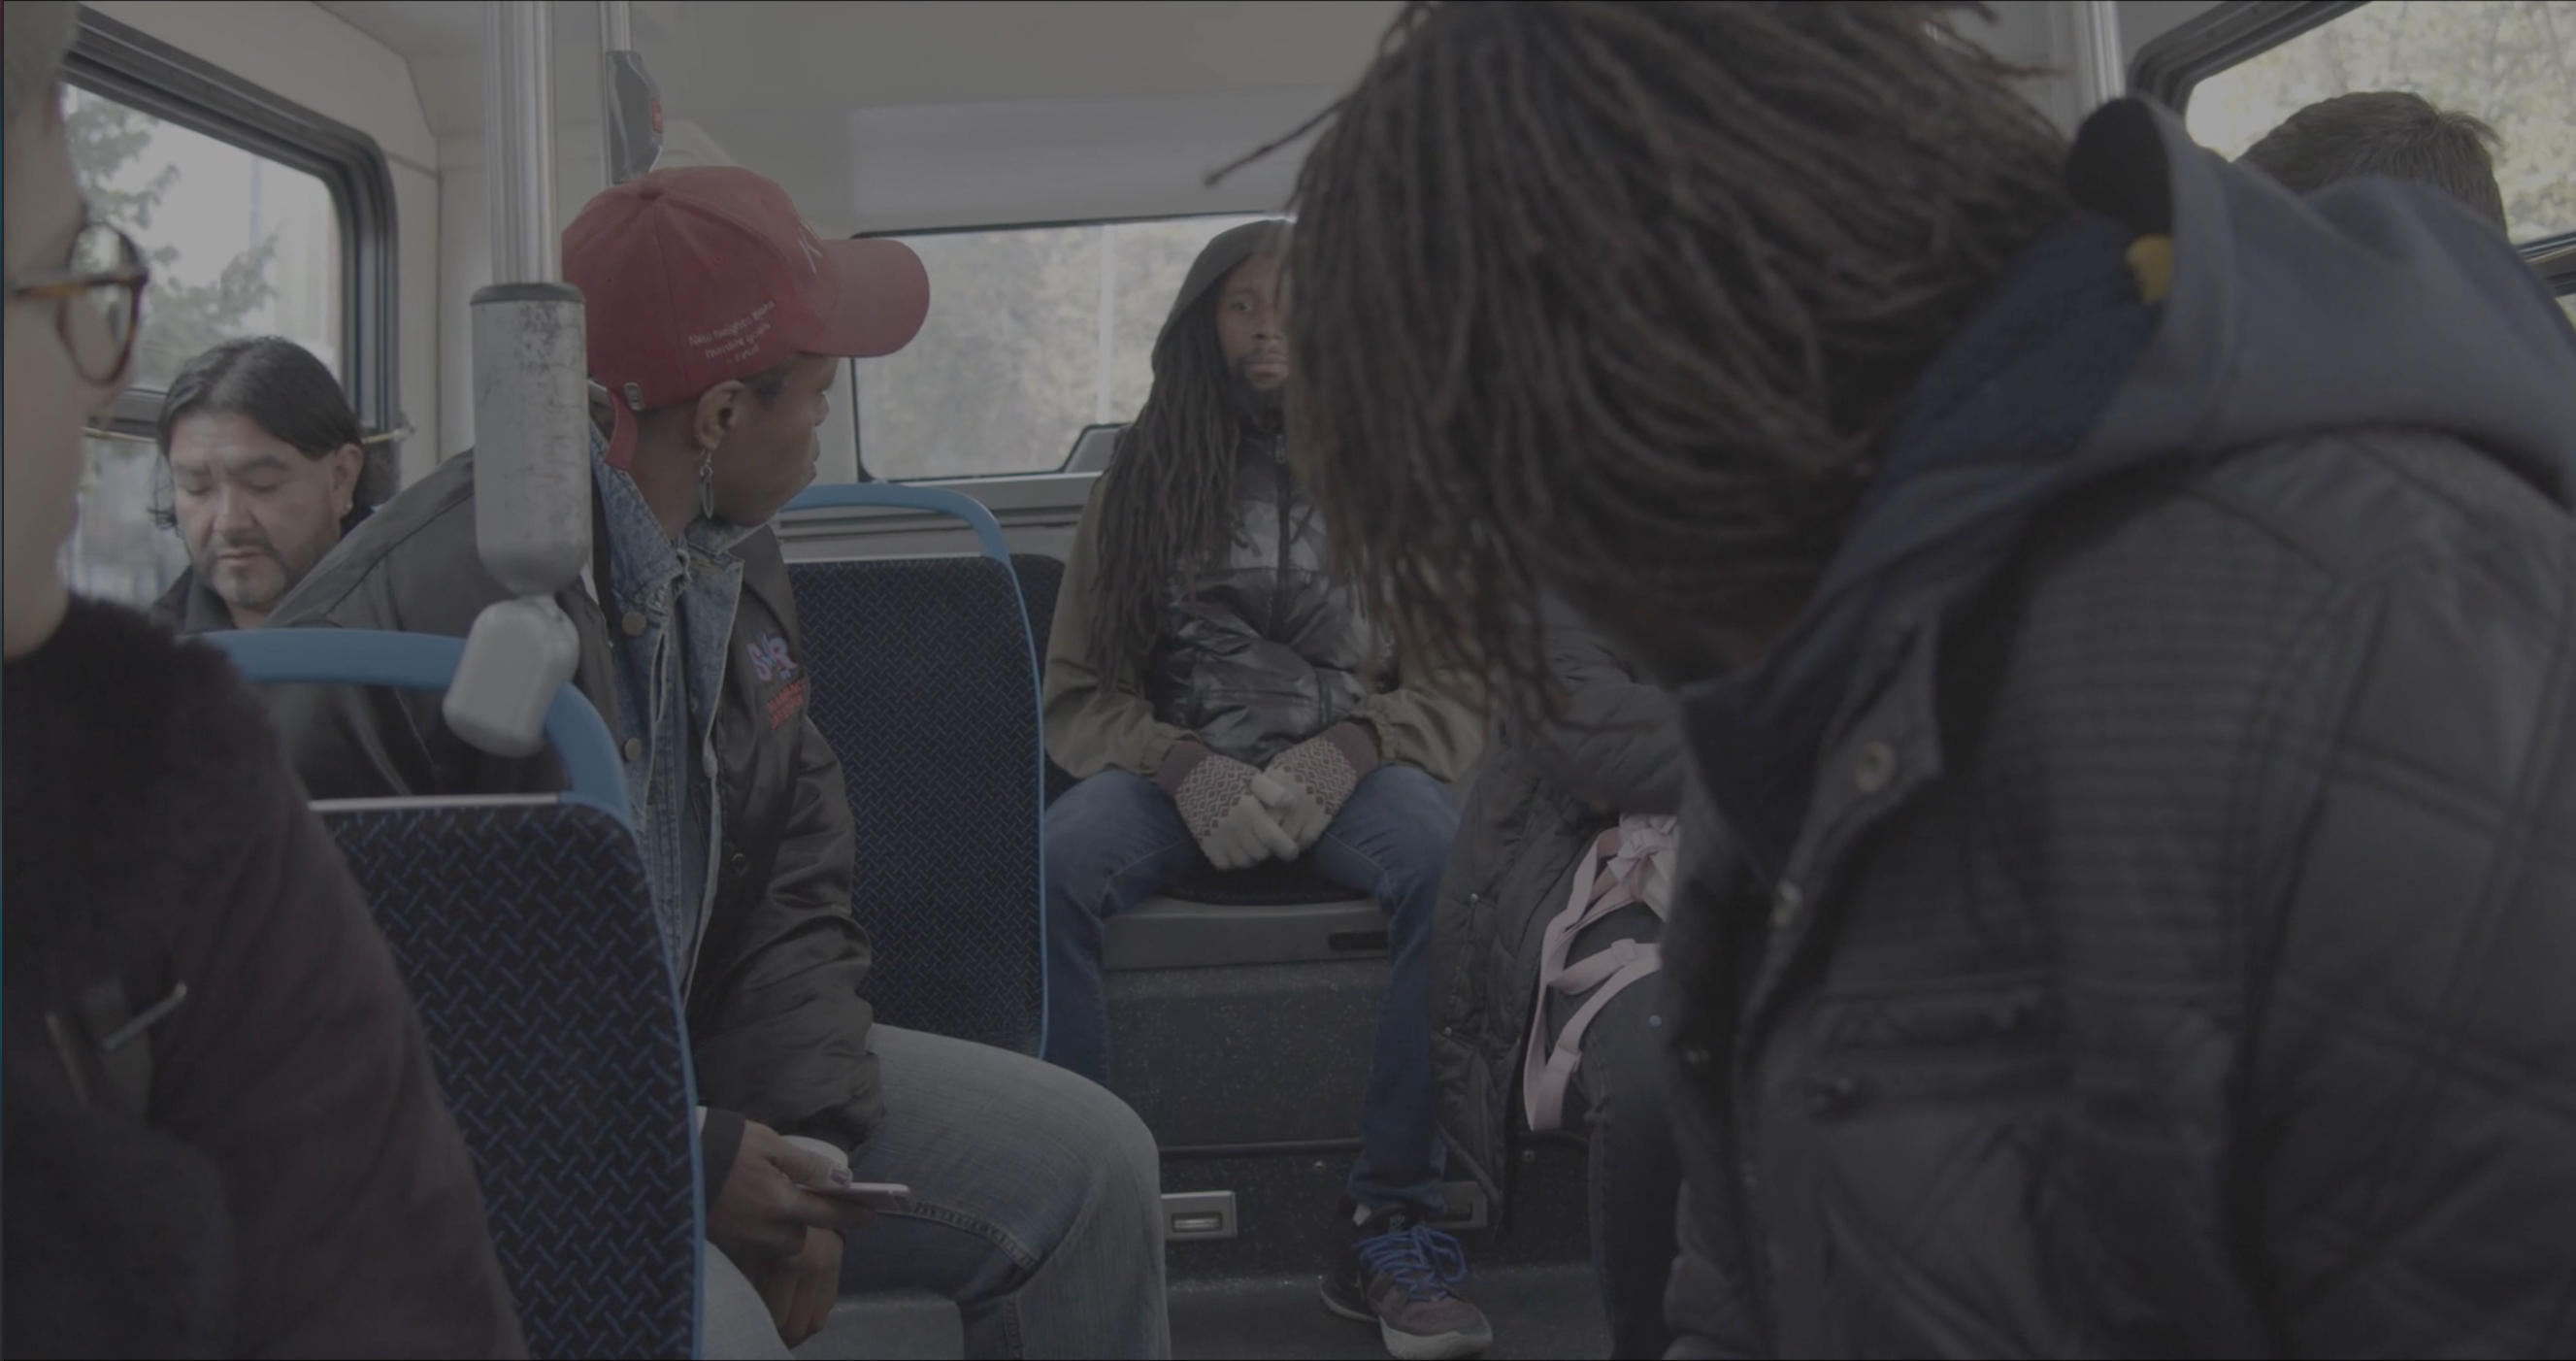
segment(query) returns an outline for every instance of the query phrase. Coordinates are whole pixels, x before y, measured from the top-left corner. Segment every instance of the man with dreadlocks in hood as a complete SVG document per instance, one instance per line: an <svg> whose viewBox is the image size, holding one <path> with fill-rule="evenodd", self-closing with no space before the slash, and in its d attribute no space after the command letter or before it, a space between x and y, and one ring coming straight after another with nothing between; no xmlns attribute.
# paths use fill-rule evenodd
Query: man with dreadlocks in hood
<svg viewBox="0 0 2576 1361"><path fill-rule="evenodd" d="M1323 878L1373 897L1390 921L1390 976L1362 1111L1362 1148L1349 1179L1324 1301L1339 1314L1377 1323L1398 1357L1469 1356L1491 1340L1483 1314L1450 1289L1464 1269L1456 1241L1420 1223L1439 1208L1444 1149L1436 1129L1429 1055L1428 951L1438 885L1459 814L1447 787L1476 757L1482 723L1464 704L1400 679L1344 589L1327 573L1325 525L1287 470L1281 407L1290 372L1280 278L1289 224L1263 220L1220 233L1193 263L1152 354L1154 384L1075 535L1057 606L1044 682L1045 741L1055 761L1080 780L1048 810L1049 1059L1106 1084L1111 1060L1100 960L1102 919L1205 872L1306 857Z"/></svg>
<svg viewBox="0 0 2576 1361"><path fill-rule="evenodd" d="M1537 602L1559 593L1677 691L1693 774L1663 950L1667 1100L1685 1174L1666 1309L1676 1356L2576 1355L2576 389L2576 331L2499 231L2438 188L2367 175L2302 196L2194 146L2170 114L2136 99L2103 105L2068 143L1932 5L1871 3L1412 5L1300 166L1292 414L1300 459L1366 604L1416 659L1473 661L1526 720L1556 712Z"/></svg>

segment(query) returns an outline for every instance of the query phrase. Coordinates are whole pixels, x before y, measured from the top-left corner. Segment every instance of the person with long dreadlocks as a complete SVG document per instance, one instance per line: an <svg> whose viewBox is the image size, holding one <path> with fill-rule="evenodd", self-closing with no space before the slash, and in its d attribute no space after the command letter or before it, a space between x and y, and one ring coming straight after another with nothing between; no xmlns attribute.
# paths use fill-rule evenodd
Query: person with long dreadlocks
<svg viewBox="0 0 2576 1361"><path fill-rule="evenodd" d="M1465 1269L1457 1242L1421 1222L1439 1209L1445 1147L1436 1129L1430 1059L1428 957L1438 886L1459 815L1448 787L1478 754L1482 720L1462 702L1397 673L1346 590L1326 572L1326 525L1287 470L1280 404L1290 376L1280 270L1291 234L1286 222L1267 219L1218 234L1192 264L1152 353L1153 384L1077 530L1057 602L1043 689L1046 744L1055 761L1079 780L1046 813L1049 1059L1106 1084L1112 1067L1101 967L1101 920L1194 876L1305 856L1325 879L1372 896L1390 920L1390 974L1362 1110L1362 1149L1348 1179L1324 1301L1341 1315L1376 1323L1397 1357L1469 1356L1491 1342L1484 1315L1452 1289Z"/></svg>
<svg viewBox="0 0 2576 1361"><path fill-rule="evenodd" d="M2167 112L2124 98L2095 111L2069 145L1934 5L1862 3L1414 4L1299 168L1290 447L1364 607L1415 661L1469 665L1527 726L1557 712L1538 603L1560 595L1678 695L1690 759L1659 1021L1684 1182L1666 1311L1678 1355L2569 1354L2576 1351L2576 798L2576 332L2501 234L2430 187L2369 176L2300 196L2194 146Z"/></svg>

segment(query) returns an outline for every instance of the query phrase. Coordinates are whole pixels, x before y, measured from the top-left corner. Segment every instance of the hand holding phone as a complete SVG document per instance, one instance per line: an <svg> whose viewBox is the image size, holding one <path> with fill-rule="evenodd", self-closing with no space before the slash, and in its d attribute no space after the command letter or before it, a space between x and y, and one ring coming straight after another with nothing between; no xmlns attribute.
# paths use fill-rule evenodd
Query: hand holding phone
<svg viewBox="0 0 2576 1361"><path fill-rule="evenodd" d="M887 1211L901 1209L911 1196L909 1185L892 1183L844 1182L824 1185L800 1185L800 1189L819 1196L858 1203L874 1210Z"/></svg>

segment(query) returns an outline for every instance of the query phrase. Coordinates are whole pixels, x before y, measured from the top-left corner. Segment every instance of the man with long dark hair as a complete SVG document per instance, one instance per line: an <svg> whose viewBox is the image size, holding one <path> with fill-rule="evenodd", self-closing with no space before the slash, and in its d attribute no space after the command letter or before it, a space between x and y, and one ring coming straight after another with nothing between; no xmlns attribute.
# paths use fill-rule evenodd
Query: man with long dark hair
<svg viewBox="0 0 2576 1361"><path fill-rule="evenodd" d="M1449 1288L1464 1268L1454 1240L1420 1223L1439 1208L1443 1161L1429 1061L1427 953L1438 883L1459 814L1447 788L1477 752L1479 723L1463 705L1400 678L1370 629L1326 570L1325 526L1287 471L1280 408L1290 373L1280 275L1288 224L1263 220L1219 234L1194 262L1153 352L1154 385L1078 529L1057 604L1044 685L1046 742L1056 761L1080 780L1047 813L1050 1059L1106 1083L1111 1059L1100 960L1102 919L1198 874L1308 856L1323 877L1373 897L1390 918L1390 977L1362 1112L1362 1149L1338 1215L1345 1226L1324 1298L1338 1313L1378 1323L1389 1348L1405 1358L1469 1355L1491 1340L1483 1315Z"/></svg>
<svg viewBox="0 0 2576 1361"><path fill-rule="evenodd" d="M1413 5L1300 168L1291 442L1366 607L1417 661L1468 663L1533 723L1555 709L1536 601L1557 591L1679 692L1699 793L1684 806L1660 1023L1685 1182L1667 1311L1679 1355L2568 1354L2576 1340L2576 661L2576 332L2500 234L2423 186L2369 177L2301 196L2195 148L2167 114L2125 99L2095 112L2070 146L1927 4Z"/></svg>
<svg viewBox="0 0 2576 1361"><path fill-rule="evenodd" d="M335 376L308 349L282 337L227 340L192 359L171 383L157 421L158 446L171 480L172 504L166 520L182 537L192 563L153 608L153 618L185 634L259 627L300 581L389 495L392 466L369 456L361 426Z"/></svg>

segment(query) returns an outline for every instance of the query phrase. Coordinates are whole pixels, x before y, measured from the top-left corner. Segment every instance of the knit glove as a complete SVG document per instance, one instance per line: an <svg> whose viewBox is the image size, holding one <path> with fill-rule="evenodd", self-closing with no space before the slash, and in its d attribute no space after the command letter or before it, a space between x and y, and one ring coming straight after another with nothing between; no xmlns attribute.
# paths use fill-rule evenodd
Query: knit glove
<svg viewBox="0 0 2576 1361"><path fill-rule="evenodd" d="M1248 764L1212 752L1196 742L1178 744L1165 759L1157 780L1171 797L1187 830L1213 865L1222 872L1245 868L1270 858L1291 859L1299 852L1295 843L1281 827L1274 808L1288 804L1290 795L1276 782Z"/></svg>
<svg viewBox="0 0 2576 1361"><path fill-rule="evenodd" d="M1359 723L1344 721L1278 755L1264 773L1287 793L1287 802L1278 810L1278 821L1301 855L1315 844L1353 793L1358 783L1381 762L1372 732Z"/></svg>

